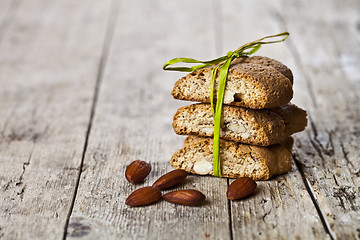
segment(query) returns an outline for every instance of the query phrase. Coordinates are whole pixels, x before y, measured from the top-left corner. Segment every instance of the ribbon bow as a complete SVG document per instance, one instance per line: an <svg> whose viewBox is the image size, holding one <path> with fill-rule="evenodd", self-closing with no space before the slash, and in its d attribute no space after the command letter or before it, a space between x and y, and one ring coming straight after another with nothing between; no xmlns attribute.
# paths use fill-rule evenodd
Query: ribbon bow
<svg viewBox="0 0 360 240"><path fill-rule="evenodd" d="M230 51L224 56L208 61L202 61L191 58L175 58L165 63L162 70L190 72L206 67L216 65L212 70L211 76L210 93L210 99L214 122L213 151L213 168L214 176L221 177L221 168L219 150L220 128L222 107L228 72L231 62L236 58L247 57L257 52L262 45L281 42L285 41L289 35L288 31L279 34L267 36L243 45L234 51ZM216 105L214 108L214 86L218 68L221 68L220 71ZM168 67L179 62L184 63L199 63L201 64L190 67ZM279 38L280 37L281 39L270 41L264 41L262 40L273 38Z"/></svg>

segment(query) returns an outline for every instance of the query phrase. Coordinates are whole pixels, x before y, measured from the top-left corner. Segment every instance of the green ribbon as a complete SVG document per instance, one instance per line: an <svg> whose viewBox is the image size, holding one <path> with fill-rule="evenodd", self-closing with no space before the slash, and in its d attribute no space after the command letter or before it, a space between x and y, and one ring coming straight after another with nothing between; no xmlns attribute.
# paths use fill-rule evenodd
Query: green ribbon
<svg viewBox="0 0 360 240"><path fill-rule="evenodd" d="M236 58L247 57L257 52L262 45L281 42L285 41L289 35L288 31L279 34L267 36L243 45L234 51L230 51L224 56L208 61L202 61L191 58L175 58L165 63L162 70L190 72L206 67L216 65L212 70L211 74L210 95L210 99L214 122L213 151L213 168L214 176L221 177L220 150L220 138L221 116L227 77L229 68L232 61ZM220 68L219 82L217 96L216 106L214 108L214 88L216 76L217 76L218 68ZM179 62L184 63L198 63L200 64L190 67L168 67ZM281 38L277 40L263 41L271 38Z"/></svg>

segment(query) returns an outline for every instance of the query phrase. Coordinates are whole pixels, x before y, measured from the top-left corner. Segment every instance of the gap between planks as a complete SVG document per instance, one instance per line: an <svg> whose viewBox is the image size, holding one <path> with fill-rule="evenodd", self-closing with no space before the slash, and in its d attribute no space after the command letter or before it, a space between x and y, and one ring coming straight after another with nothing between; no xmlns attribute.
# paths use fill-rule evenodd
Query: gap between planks
<svg viewBox="0 0 360 240"><path fill-rule="evenodd" d="M329 223L326 218L325 214L317 200L313 190L308 180L305 175L301 162L297 159L296 154L293 154L293 160L300 174L307 191L314 205L321 220L323 226L326 232L329 236L331 240L335 240L337 235L332 231ZM305 76L305 80L307 87L311 100L311 102L315 108L318 106L312 85L310 76L306 72L302 63L300 55L293 42L289 39L288 43L288 47L290 52L294 59L296 64L304 75ZM280 26L284 29L288 29L285 19L283 17L279 12L275 12L274 15L278 22ZM316 139L317 135L318 135L316 127L310 115L308 115L310 126ZM320 151L319 155L322 157Z"/></svg>
<svg viewBox="0 0 360 240"><path fill-rule="evenodd" d="M78 174L72 199L65 223L64 227L63 240L67 239L67 231L69 224L70 219L72 214L78 190L85 158L86 153L90 134L97 104L99 91L104 72L105 67L107 62L111 45L115 31L115 28L119 13L121 1L116 5L115 0L111 1L111 8L109 14L106 32L105 34L99 66L98 71L92 103L90 117L85 137L85 140Z"/></svg>
<svg viewBox="0 0 360 240"><path fill-rule="evenodd" d="M107 30L105 37L103 48L95 89L91 110L90 120L88 126L79 171L71 206L66 221L63 239L66 239L67 229L74 205L79 185L81 174L89 137L90 135L93 119L95 113L98 95L103 75L104 69L105 68L114 32L117 17L119 12L119 8L116 8L110 15ZM334 236L324 215L309 184L300 165L294 155L294 161L302 177L303 182L321 220L326 232L328 233L331 239L335 239ZM290 40L289 45L289 49L301 71L305 73L301 61L300 57L293 43ZM233 235L231 202L228 199L228 206L230 239L233 239ZM313 93L310 80L306 80L313 105L316 107L316 100ZM222 41L221 37L215 37L216 47L216 52L219 53L222 46ZM221 36L222 29L221 28L222 24L221 22L214 25L216 36ZM214 0L212 6L214 14L213 16L215 20L215 10L218 5L216 0ZM286 24L279 14L278 17L281 23L281 24L286 26ZM230 182L228 178L227 182L228 187ZM219 19L221 20L221 15Z"/></svg>
<svg viewBox="0 0 360 240"><path fill-rule="evenodd" d="M324 212L318 202L315 195L313 190L310 185L308 180L306 177L301 164L298 160L295 154L293 154L293 159L298 170L299 171L302 178L303 182L310 197L315 207L320 218L324 228L326 232L329 236L331 240L335 240L337 238L336 237L332 230L331 230L329 222L326 219Z"/></svg>
<svg viewBox="0 0 360 240"><path fill-rule="evenodd" d="M230 240L233 240L234 239L233 232L232 214L231 201L230 199L226 200L228 201L228 206L229 222L229 228L230 236ZM227 182L228 188L230 185L230 180L228 177Z"/></svg>
<svg viewBox="0 0 360 240"><path fill-rule="evenodd" d="M223 37L223 33L222 35L223 29L222 27L223 23L223 19L221 7L221 3L217 0L212 0L211 5L213 15L212 16L213 20L213 24L215 36L214 35L215 41L215 53L220 56L222 54L224 46ZM228 198L227 203L228 210L229 224L228 222L229 230L230 240L234 240L233 226L232 217L233 219L232 213L231 200L229 199ZM228 177L227 181L227 185L229 188L230 184L230 180Z"/></svg>

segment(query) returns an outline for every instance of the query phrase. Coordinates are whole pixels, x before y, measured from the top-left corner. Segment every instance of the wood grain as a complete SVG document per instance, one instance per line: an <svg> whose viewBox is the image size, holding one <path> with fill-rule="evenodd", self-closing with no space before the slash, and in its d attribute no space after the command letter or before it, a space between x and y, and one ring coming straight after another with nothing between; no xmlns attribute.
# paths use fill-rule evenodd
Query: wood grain
<svg viewBox="0 0 360 240"><path fill-rule="evenodd" d="M295 157L308 183L310 191L314 194L315 202L323 216L323 221L333 239L359 239L360 214L359 189L359 172L360 162L358 156L360 145L358 132L360 120L359 109L359 95L357 91L360 85L353 77L348 76L341 59L344 54L350 55L356 55L356 47L353 53L348 49L356 43L359 44L359 31L354 31L356 26L354 20L358 16L359 2L347 1L341 4L337 1L321 1L316 3L303 1L291 8L289 2L281 1L278 11L282 22L286 25L293 34L291 50L296 58L297 64L300 68L300 77L307 78L309 88L307 90L313 94L312 104L306 104L310 117L310 128L306 130L306 135L302 134L298 140ZM352 73L358 76L359 70L350 66ZM321 4L325 9L316 8L317 4ZM299 19L306 19L305 24ZM342 45L347 50L342 52Z"/></svg>
<svg viewBox="0 0 360 240"><path fill-rule="evenodd" d="M89 121L90 112L107 15L110 6L108 1L76 1L61 1L51 2L36 0L38 1L21 1L9 12L5 20L7 25L1 32L0 59L0 117L0 239L58 239L62 237L65 223L74 191Z"/></svg>
<svg viewBox="0 0 360 240"><path fill-rule="evenodd" d="M257 194L243 201L235 201L231 202L231 206L233 233L234 239L329 239L323 226L320 218L298 170L294 163L292 171L287 174L273 178L265 182L258 182L259 186ZM221 1L223 25L222 32L224 45L231 46L235 49L240 46L240 43L245 43L264 36L282 32L286 30L279 26L277 18L271 10L271 3L266 1L258 2L245 2L234 7L233 3L226 1ZM266 56L280 60L293 69L295 78L294 95L297 96L298 92L302 95L306 94L306 84L302 83L304 79L299 78L295 70L295 62L287 46L287 42L269 45L264 45L257 54ZM236 14L240 11L247 12L251 12L255 10L256 14ZM239 28L244 34L239 35L234 29ZM293 103L303 106L303 102L298 103L295 98ZM297 136L304 134L302 133L295 134L297 142ZM310 98L307 94L306 99ZM266 19L269 21L262 21Z"/></svg>
<svg viewBox="0 0 360 240"><path fill-rule="evenodd" d="M360 188L360 73L360 21L359 16L360 0L243 1L229 0L170 1L158 0L88 1L1 0L0 6L0 239L262 239L360 239ZM231 180L190 175L177 189L193 188L203 192L208 200L200 207L179 206L163 201L144 208L131 208L124 204L126 197L137 188L150 185L163 174L171 170L169 159L175 151L182 147L184 138L175 134L171 127L172 117L178 108L191 103L173 100L170 94L174 82L185 73L161 71L164 62L174 57L193 57L197 59L213 59L251 40L287 30L292 34L285 43L264 46L258 53L281 60L292 69L295 77L293 102L309 112L309 125L305 131L295 135L294 163L292 172L260 183L255 194L241 201L227 201L225 194ZM136 158L152 163L153 170L143 183L134 185L125 180L124 173L126 166Z"/></svg>
<svg viewBox="0 0 360 240"><path fill-rule="evenodd" d="M131 208L124 204L126 198L134 189L152 184L157 178L171 169L169 162L171 155L182 146L184 138L175 135L171 128L172 116L181 104L173 99L170 95L173 84L182 73L163 72L161 68L165 61L176 56L185 55L204 58L214 55L215 47L212 29L201 27L204 22L211 22L211 5L205 1L188 1L169 2L165 4L161 1L146 2L142 1L123 1L115 35L101 86L94 122L89 141L89 145L84 164L87 168L82 174L77 198L69 226L68 239L82 238L89 239L96 238L121 239L189 239L189 232L193 238L230 239L229 219L226 196L227 180L208 177L189 177L185 184L178 187L183 189L192 188L202 191L207 197L207 203L200 207L179 206L164 201L151 206L140 208ZM136 158L152 163L153 170L143 184L134 185L127 182L124 176L125 167ZM86 226L90 231L84 231L79 226ZM122 22L130 22L130 26L123 26ZM137 16L146 16L148 20L141 19ZM202 34L196 34L201 30ZM201 11L201 16L197 15Z"/></svg>

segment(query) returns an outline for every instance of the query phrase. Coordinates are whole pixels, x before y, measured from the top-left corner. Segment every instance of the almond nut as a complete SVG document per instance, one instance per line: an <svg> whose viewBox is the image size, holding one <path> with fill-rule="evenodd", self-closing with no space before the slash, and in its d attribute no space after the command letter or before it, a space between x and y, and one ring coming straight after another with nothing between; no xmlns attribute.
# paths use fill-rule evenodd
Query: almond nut
<svg viewBox="0 0 360 240"><path fill-rule="evenodd" d="M125 202L126 205L133 206L133 207L149 205L153 203L158 202L161 198L161 193L159 189L152 187L149 186L147 187L140 188L131 193L128 197Z"/></svg>
<svg viewBox="0 0 360 240"><path fill-rule="evenodd" d="M187 177L187 173L185 170L177 169L170 172L169 172L162 176L157 180L156 180L152 186L157 188L161 190L167 189L175 186L179 184Z"/></svg>
<svg viewBox="0 0 360 240"><path fill-rule="evenodd" d="M213 164L208 161L204 159L203 159L196 161L193 167L194 172L197 174L202 175L206 175L210 173L213 169Z"/></svg>
<svg viewBox="0 0 360 240"><path fill-rule="evenodd" d="M125 176L128 181L134 183L138 183L143 181L151 171L151 166L150 164L140 160L135 160L137 161L133 161L127 168L125 172Z"/></svg>
<svg viewBox="0 0 360 240"><path fill-rule="evenodd" d="M231 200L237 200L248 196L253 193L257 186L256 182L252 179L247 177L241 177L231 183L227 191L227 198Z"/></svg>
<svg viewBox="0 0 360 240"><path fill-rule="evenodd" d="M230 130L236 133L242 133L246 132L246 130L242 124L240 123L241 124L233 123L229 123L227 127Z"/></svg>
<svg viewBox="0 0 360 240"><path fill-rule="evenodd" d="M188 190L179 190L170 192L164 195L163 197L166 201L177 204L193 206L200 205L205 199L205 195L199 191L191 189L186 189Z"/></svg>
<svg viewBox="0 0 360 240"><path fill-rule="evenodd" d="M224 92L223 102L225 103L229 103L234 102L234 95L237 93L232 91L226 90Z"/></svg>

